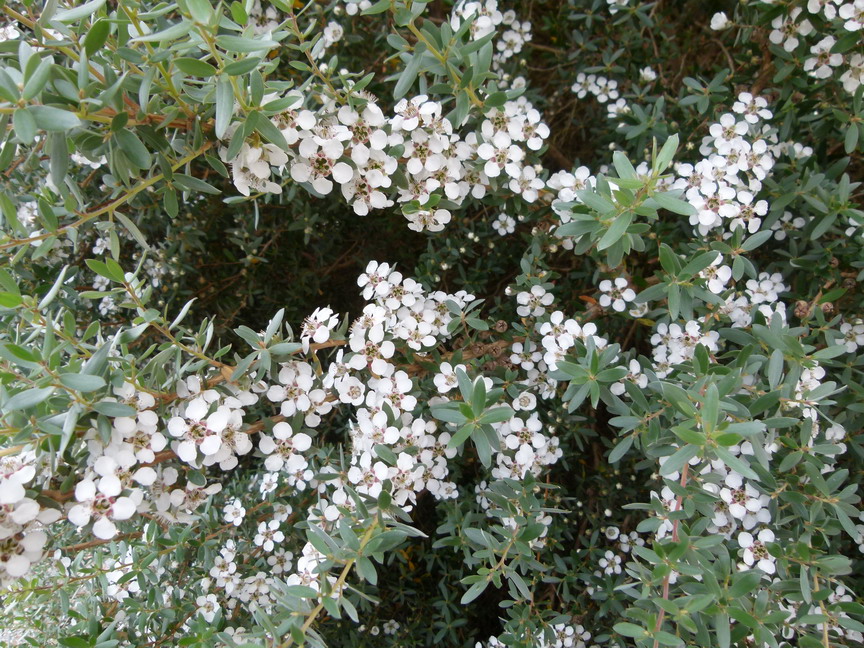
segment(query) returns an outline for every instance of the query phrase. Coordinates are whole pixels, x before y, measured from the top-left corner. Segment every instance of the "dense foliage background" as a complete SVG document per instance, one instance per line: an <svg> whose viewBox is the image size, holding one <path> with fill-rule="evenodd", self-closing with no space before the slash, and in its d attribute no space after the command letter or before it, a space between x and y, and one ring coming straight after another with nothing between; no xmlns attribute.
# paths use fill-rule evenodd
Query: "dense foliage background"
<svg viewBox="0 0 864 648"><path fill-rule="evenodd" d="M864 0L729 1L663 0L474 1L358 0L11 2L0 0L0 255L0 645L67 646L643 646L828 647L864 642L863 523L858 509L864 411L861 180L864 175Z"/></svg>

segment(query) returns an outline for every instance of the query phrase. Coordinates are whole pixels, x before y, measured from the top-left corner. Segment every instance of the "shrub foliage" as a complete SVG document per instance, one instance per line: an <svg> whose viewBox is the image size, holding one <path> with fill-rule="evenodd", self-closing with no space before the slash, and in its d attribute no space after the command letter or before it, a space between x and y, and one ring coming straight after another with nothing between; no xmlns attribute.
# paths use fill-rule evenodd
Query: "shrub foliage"
<svg viewBox="0 0 864 648"><path fill-rule="evenodd" d="M864 397L862 149L864 145L864 0L671 1L340 0L0 1L0 526L1 644L12 646L417 646L827 648L864 642L859 481L862 476Z"/></svg>

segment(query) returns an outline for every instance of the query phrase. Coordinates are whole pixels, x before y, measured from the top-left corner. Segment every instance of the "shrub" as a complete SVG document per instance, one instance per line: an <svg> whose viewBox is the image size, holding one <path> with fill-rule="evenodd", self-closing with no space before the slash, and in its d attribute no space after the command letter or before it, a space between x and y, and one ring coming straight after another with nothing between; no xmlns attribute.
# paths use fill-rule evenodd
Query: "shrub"
<svg viewBox="0 0 864 648"><path fill-rule="evenodd" d="M0 572L4 646L576 646L823 647L864 642L858 498L864 420L861 185L864 138L863 0L717 2L612 0L522 3L413 0L90 2L68 6L51 0L0 6L0 121L3 127L0 244Z"/></svg>

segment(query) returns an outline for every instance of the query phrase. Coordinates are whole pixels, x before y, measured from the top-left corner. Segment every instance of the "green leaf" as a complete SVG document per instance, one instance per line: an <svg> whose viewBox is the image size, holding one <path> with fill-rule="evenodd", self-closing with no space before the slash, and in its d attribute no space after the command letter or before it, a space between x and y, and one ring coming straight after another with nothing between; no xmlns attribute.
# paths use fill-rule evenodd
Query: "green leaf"
<svg viewBox="0 0 864 648"><path fill-rule="evenodd" d="M186 74L194 76L207 78L213 76L217 73L217 68L210 64L197 58L187 57L181 57L173 60L176 67Z"/></svg>
<svg viewBox="0 0 864 648"><path fill-rule="evenodd" d="M28 107L38 128L50 132L65 132L81 125L81 121L74 113L51 106L37 105Z"/></svg>
<svg viewBox="0 0 864 648"><path fill-rule="evenodd" d="M23 303L22 296L11 293L5 292L0 292L0 307L4 308L11 309L15 308Z"/></svg>
<svg viewBox="0 0 864 648"><path fill-rule="evenodd" d="M70 160L66 136L62 133L50 133L47 137L47 146L49 158L49 168L50 176L55 185L59 187L64 185L64 180L67 173ZM56 226L49 228L53 231L56 230Z"/></svg>
<svg viewBox="0 0 864 648"><path fill-rule="evenodd" d="M141 170L149 169L152 165L152 158L150 153L135 133L127 129L123 128L116 131L113 136L121 150L125 153L130 162Z"/></svg>
<svg viewBox="0 0 864 648"><path fill-rule="evenodd" d="M108 20L100 18L89 29L84 39L84 44L85 50L88 56L92 56L94 53L99 51L105 44L110 33L111 24Z"/></svg>
<svg viewBox="0 0 864 648"><path fill-rule="evenodd" d="M431 409L431 413L436 419L451 423L462 424L468 419L457 409L445 406L433 406Z"/></svg>
<svg viewBox="0 0 864 648"><path fill-rule="evenodd" d="M105 4L106 0L91 0L91 1L77 7L57 11L51 19L55 21L65 23L70 23L75 22L94 13Z"/></svg>
<svg viewBox="0 0 864 648"><path fill-rule="evenodd" d="M730 648L730 641L731 627L728 615L724 613L719 613L714 616L714 625L717 638L717 642L718 648Z"/></svg>
<svg viewBox="0 0 864 648"><path fill-rule="evenodd" d="M476 434L473 434L472 439L482 465L487 468L491 467L493 447L492 442L496 443L495 447L497 450L497 435L491 427L487 425L485 426L480 426Z"/></svg>
<svg viewBox="0 0 864 648"><path fill-rule="evenodd" d="M286 594L303 599L317 599L318 595L318 591L310 587L302 585L290 585L283 588Z"/></svg>
<svg viewBox="0 0 864 648"><path fill-rule="evenodd" d="M473 384L465 371L461 368L457 368L455 371L457 378L458 385L463 401L470 404L473 392Z"/></svg>
<svg viewBox="0 0 864 648"><path fill-rule="evenodd" d="M489 331L489 325L484 321L478 318L468 317L465 322L472 328L476 330L483 331Z"/></svg>
<svg viewBox="0 0 864 648"><path fill-rule="evenodd" d="M667 459L660 468L659 473L664 476L680 471L691 459L699 454L700 447L692 445L685 445Z"/></svg>
<svg viewBox="0 0 864 648"><path fill-rule="evenodd" d="M685 280L696 275L703 270L711 265L718 257L719 253L715 251L710 251L699 255L687 263L678 274L679 279Z"/></svg>
<svg viewBox="0 0 864 648"><path fill-rule="evenodd" d="M53 63L52 59L49 57L42 60L34 72L30 75L25 84L22 93L22 97L25 101L34 98L39 94L50 79L51 67Z"/></svg>
<svg viewBox="0 0 864 648"><path fill-rule="evenodd" d="M743 476L753 480L759 480L758 476L749 466L745 461L731 454L727 449L717 445L713 450L726 466L737 472Z"/></svg>
<svg viewBox="0 0 864 648"><path fill-rule="evenodd" d="M216 87L215 121L214 132L217 138L221 139L227 130L233 116L234 108L234 97L232 87L230 81L223 78L218 81Z"/></svg>
<svg viewBox="0 0 864 648"><path fill-rule="evenodd" d="M12 118L14 133L23 144L28 145L34 141L36 135L37 127L35 119L31 111L27 107L16 108Z"/></svg>
<svg viewBox="0 0 864 648"><path fill-rule="evenodd" d="M613 152L613 164L620 179L633 179L637 178L637 173L624 152L618 151Z"/></svg>
<svg viewBox="0 0 864 648"><path fill-rule="evenodd" d="M224 73L230 76L241 76L251 71L256 68L262 59L253 57L241 59L225 65L224 70L223 68Z"/></svg>
<svg viewBox="0 0 864 648"><path fill-rule="evenodd" d="M174 25L161 31L132 38L129 42L134 43L142 42L147 43L158 42L163 43L171 40L175 40L184 36L190 32L193 26L190 21L182 21Z"/></svg>
<svg viewBox="0 0 864 648"><path fill-rule="evenodd" d="M138 227L125 215L119 212L114 212L114 215L128 231L133 238L140 246L146 250L150 250L150 247Z"/></svg>
<svg viewBox="0 0 864 648"><path fill-rule="evenodd" d="M0 407L0 411L7 412L23 409L27 409L36 405L47 399L54 391L55 387L47 387L43 388L32 388L18 393L9 398L4 405Z"/></svg>
<svg viewBox="0 0 864 648"><path fill-rule="evenodd" d="M405 68L400 75L393 92L394 99L398 100L405 96L413 85L419 73L423 57L423 53L426 48L422 42L417 44L412 55Z"/></svg>
<svg viewBox="0 0 864 648"><path fill-rule="evenodd" d="M216 37L216 42L218 46L225 50L230 52L245 53L267 51L279 47L278 43L272 40L264 39L253 39L230 35L221 35Z"/></svg>
<svg viewBox="0 0 864 648"><path fill-rule="evenodd" d="M616 208L614 204L607 198L591 190L581 190L576 192L577 197L587 206L601 215L606 215L615 212Z"/></svg>
<svg viewBox="0 0 864 648"><path fill-rule="evenodd" d="M122 283L126 280L124 274L117 263L109 264L106 259L106 263L95 259L86 259L85 262L90 269L97 274L117 283Z"/></svg>
<svg viewBox="0 0 864 648"><path fill-rule="evenodd" d="M481 595L489 585L489 580L484 579L473 584L460 599L460 604L465 605L471 602Z"/></svg>
<svg viewBox="0 0 864 648"><path fill-rule="evenodd" d="M281 132L267 117L256 111L249 114L248 118L254 129L270 142L285 150L289 152L290 148Z"/></svg>
<svg viewBox="0 0 864 648"><path fill-rule="evenodd" d="M710 436L712 433L716 424L719 413L719 395L716 384L711 383L708 387L703 400L702 413L702 424L706 435Z"/></svg>
<svg viewBox="0 0 864 648"><path fill-rule="evenodd" d="M653 636L656 642L664 646L678 646L684 644L683 640L670 633L663 631L656 631Z"/></svg>
<svg viewBox="0 0 864 648"><path fill-rule="evenodd" d="M83 374L60 374L60 381L63 385L71 389L84 393L98 390L106 386L106 382L103 377Z"/></svg>
<svg viewBox="0 0 864 648"><path fill-rule="evenodd" d="M840 504L834 504L833 507L836 514L842 526L852 539L856 541L861 535L856 528L855 524L843 509Z"/></svg>
<svg viewBox="0 0 864 648"><path fill-rule="evenodd" d="M632 222L634 215L632 211L628 210L616 218L612 223L608 229L600 239L597 244L597 250L600 251L608 248L615 244L624 234Z"/></svg>
<svg viewBox="0 0 864 648"><path fill-rule="evenodd" d="M53 301L60 289L65 279L66 274L69 267L67 264L62 269L57 278L52 285L52 287L39 303L38 308L40 311L45 309ZM19 303L21 301L19 297Z"/></svg>
<svg viewBox="0 0 864 648"><path fill-rule="evenodd" d="M93 404L93 409L99 413L112 418L121 417L134 417L137 412L133 407L118 402L108 401Z"/></svg>
<svg viewBox="0 0 864 648"><path fill-rule="evenodd" d="M372 585L377 585L378 579L377 572L372 562L366 556L359 556L356 561L355 564L357 568L358 574L362 579L368 582Z"/></svg>
<svg viewBox="0 0 864 648"><path fill-rule="evenodd" d="M664 143L653 164L653 170L656 172L662 173L671 163L678 148L679 142L679 136L676 134L669 137Z"/></svg>
<svg viewBox="0 0 864 648"><path fill-rule="evenodd" d="M689 216L696 213L696 209L689 203L682 200L671 192L665 192L661 193L657 193L652 196L654 200L661 208L683 216Z"/></svg>
<svg viewBox="0 0 864 648"><path fill-rule="evenodd" d="M468 423L464 425L453 435L448 443L448 447L452 448L457 447L464 443L471 435L476 428L473 423Z"/></svg>
<svg viewBox="0 0 864 648"><path fill-rule="evenodd" d="M383 13L389 10L392 4L392 0L380 0L363 10L360 15L373 15Z"/></svg>
<svg viewBox="0 0 864 648"><path fill-rule="evenodd" d="M661 266L666 273L675 276L680 271L681 267L680 257L665 243L661 243L658 250L658 254Z"/></svg>
<svg viewBox="0 0 864 648"><path fill-rule="evenodd" d="M645 629L632 623L626 622L621 622L613 625L613 630L620 635L633 638L644 638L649 636L651 634Z"/></svg>
<svg viewBox="0 0 864 648"><path fill-rule="evenodd" d="M248 15L243 4L235 0L231 3L230 8L232 19L239 24L244 25L248 22Z"/></svg>
<svg viewBox="0 0 864 648"><path fill-rule="evenodd" d="M190 14L194 21L202 25L206 25L209 24L213 16L213 8L210 3L210 0L185 0Z"/></svg>
<svg viewBox="0 0 864 648"><path fill-rule="evenodd" d="M784 366L784 356L782 351L779 348L772 351L768 364L767 377L769 385L772 390L776 388L781 379Z"/></svg>
<svg viewBox="0 0 864 648"><path fill-rule="evenodd" d="M741 246L741 249L745 251L751 251L759 247L773 236L774 232L769 229L757 233L747 238Z"/></svg>
<svg viewBox="0 0 864 648"><path fill-rule="evenodd" d="M475 417L479 417L484 412L486 405L486 383L482 376L481 376L474 380L471 401L471 407Z"/></svg>
<svg viewBox="0 0 864 648"><path fill-rule="evenodd" d="M635 438L632 435L628 435L621 440L611 451L608 458L609 463L616 463L627 453L632 446Z"/></svg>
<svg viewBox="0 0 864 648"><path fill-rule="evenodd" d="M483 425L497 423L509 420L514 417L514 412L511 406L502 406L493 408L483 413L478 420L478 424Z"/></svg>
<svg viewBox="0 0 864 648"><path fill-rule="evenodd" d="M212 194L221 194L220 190L200 179L186 174L175 173L172 181L182 189L188 191Z"/></svg>
<svg viewBox="0 0 864 648"><path fill-rule="evenodd" d="M753 569L739 574L734 577L733 585L729 590L729 596L732 598L739 598L749 593L758 586L762 579L762 571L757 569Z"/></svg>
<svg viewBox="0 0 864 648"><path fill-rule="evenodd" d="M674 426L671 431L683 441L688 444L699 446L705 445L706 441L705 435L684 425L679 426Z"/></svg>
<svg viewBox="0 0 864 648"><path fill-rule="evenodd" d="M853 122L847 128L844 140L844 149L847 154L852 154L855 150L857 146L859 137L859 129L858 124Z"/></svg>
<svg viewBox="0 0 864 648"><path fill-rule="evenodd" d="M676 283L672 283L668 285L667 294L667 304L671 319L674 321L678 316L680 309L680 300L681 298L680 285Z"/></svg>

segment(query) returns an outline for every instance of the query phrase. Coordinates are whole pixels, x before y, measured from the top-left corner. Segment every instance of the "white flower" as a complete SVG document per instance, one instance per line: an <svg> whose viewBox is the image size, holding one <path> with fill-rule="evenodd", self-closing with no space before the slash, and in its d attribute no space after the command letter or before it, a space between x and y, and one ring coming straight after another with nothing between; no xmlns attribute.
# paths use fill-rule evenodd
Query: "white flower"
<svg viewBox="0 0 864 648"><path fill-rule="evenodd" d="M220 608L216 595L212 593L205 595L201 595L196 598L196 604L198 607L198 611L207 622L212 622Z"/></svg>
<svg viewBox="0 0 864 648"><path fill-rule="evenodd" d="M182 460L193 465L196 460L198 448L204 456L217 454L222 444L221 434L229 422L230 410L226 407L220 407L213 413L207 416L209 405L205 397L201 396L194 399L187 404L184 415L173 417L168 424L168 430L171 435L181 439L175 451Z"/></svg>
<svg viewBox="0 0 864 648"><path fill-rule="evenodd" d="M719 294L725 291L726 285L732 277L732 270L729 266L719 265L724 261L722 256L719 252L717 257L710 266L700 272L699 276L707 280L707 285L710 291L715 294Z"/></svg>
<svg viewBox="0 0 864 648"><path fill-rule="evenodd" d="M625 381L630 381L642 389L646 387L648 383L648 376L642 371L642 367L637 359L630 359L628 366L628 374L620 381L609 386L609 388L612 393L618 396L623 395L626 391Z"/></svg>
<svg viewBox="0 0 864 648"><path fill-rule="evenodd" d="M620 574L622 571L622 560L620 556L609 550L604 553L604 557L599 560L598 564L603 570L606 575Z"/></svg>
<svg viewBox="0 0 864 648"><path fill-rule="evenodd" d="M775 563L776 559L768 553L764 543L774 542L775 536L771 529L763 528L759 532L755 539L751 533L744 531L738 534L738 544L743 550L743 558L744 562L748 567L752 567L755 561L757 567L765 573L770 575L774 574L776 570Z"/></svg>
<svg viewBox="0 0 864 648"><path fill-rule="evenodd" d="M392 270L388 263L380 263L373 260L368 263L364 272L357 278L357 285L363 289L362 295L365 300L369 300L376 296L384 296L389 292L391 287L387 280Z"/></svg>
<svg viewBox="0 0 864 648"><path fill-rule="evenodd" d="M843 61L843 55L838 53L830 53L837 40L829 35L810 48L810 51L813 56L805 60L803 69L808 72L817 79L825 79L831 76L833 72L832 68L841 65Z"/></svg>
<svg viewBox="0 0 864 648"><path fill-rule="evenodd" d="M365 370L370 369L375 374L380 376L387 374L388 367L393 367L386 361L395 354L395 345L391 340L385 339L385 333L382 325L376 325L367 331L362 329L352 334L349 340L349 345L354 354L349 361L349 367L358 370Z"/></svg>
<svg viewBox="0 0 864 648"><path fill-rule="evenodd" d="M848 69L841 75L840 79L846 92L855 93L860 85L864 82L864 54L856 53L852 54L848 63Z"/></svg>
<svg viewBox="0 0 864 648"><path fill-rule="evenodd" d="M278 375L280 385L272 385L267 392L267 398L274 403L281 403L281 415L286 416L292 416L297 412L308 412L312 406L310 395L313 390L314 381L312 367L306 362L292 362L282 366Z"/></svg>
<svg viewBox="0 0 864 648"><path fill-rule="evenodd" d="M288 472L294 472L305 469L307 461L301 454L310 448L312 440L308 434L302 432L295 434L289 424L283 421L275 424L272 431L272 437L262 433L259 443L259 448L264 454L269 455L265 461L265 466L269 472L277 472L284 469Z"/></svg>
<svg viewBox="0 0 864 648"><path fill-rule="evenodd" d="M810 13L815 14L822 13L827 20L833 20L837 15L837 9L835 5L840 4L844 1L842 0L808 0L807 8Z"/></svg>
<svg viewBox="0 0 864 648"><path fill-rule="evenodd" d="M601 307L606 308L611 305L614 310L618 312L623 312L627 307L627 303L631 302L635 299L636 295L635 291L629 287L628 280L622 277L617 277L614 281L606 280L601 281L598 287L603 292L598 301Z"/></svg>
<svg viewBox="0 0 864 648"><path fill-rule="evenodd" d="M761 119L772 119L773 113L767 109L767 100L762 97L754 97L750 92L743 92L739 94L738 99L733 105L733 112L744 115L745 120L752 124L756 124Z"/></svg>
<svg viewBox="0 0 864 648"><path fill-rule="evenodd" d="M864 0L855 0L852 2L841 6L838 13L841 18L845 20L844 28L849 31L860 31L864 25Z"/></svg>
<svg viewBox="0 0 864 648"><path fill-rule="evenodd" d="M542 357L541 353L537 348L536 344L530 340L526 340L524 344L520 342L514 343L512 347L512 353L509 360L515 365L521 366L521 368L527 371L533 369L536 363L540 361Z"/></svg>
<svg viewBox="0 0 864 648"><path fill-rule="evenodd" d="M0 26L0 43L5 42L12 40L17 40L21 35L14 24L10 23L5 25Z"/></svg>
<svg viewBox="0 0 864 648"><path fill-rule="evenodd" d="M13 505L25 499L26 493L24 486L35 476L35 467L31 464L22 462L16 456L7 458L0 458L0 506L7 505Z"/></svg>
<svg viewBox="0 0 864 648"><path fill-rule="evenodd" d="M854 353L859 346L864 346L864 323L860 323L852 324L845 321L840 327L840 332L843 337L836 340L836 343L844 345L848 353Z"/></svg>
<svg viewBox="0 0 864 648"><path fill-rule="evenodd" d="M351 181L354 176L354 171L347 163L338 161L343 155L344 147L338 136L328 137L321 135L305 136L300 142L299 149L299 155L291 165L291 177L297 182L310 182L313 189L321 194L328 194L332 190L333 184L329 178L331 175L338 183L343 184Z"/></svg>
<svg viewBox="0 0 864 648"><path fill-rule="evenodd" d="M773 31L769 35L769 39L772 43L777 44L783 43L783 47L787 52L791 52L796 49L799 43L798 35L806 36L812 32L813 28L809 20L805 19L798 23L797 19L803 10L799 7L794 7L787 16L779 15L772 22Z"/></svg>
<svg viewBox="0 0 864 648"><path fill-rule="evenodd" d="M326 308L317 308L304 322L302 327L300 336L308 350L309 339L317 344L321 344L327 341L330 337L331 331L337 327L339 323L339 317L334 314L333 310L328 307Z"/></svg>
<svg viewBox="0 0 864 648"><path fill-rule="evenodd" d="M551 293L547 293L546 289L539 285L534 285L528 293L524 291L517 294L517 304L518 302L517 313L523 317L538 317L542 315L546 312L546 307L553 303L554 297Z"/></svg>
<svg viewBox="0 0 864 648"><path fill-rule="evenodd" d="M340 24L332 20L323 30L323 42L325 48L334 44L340 40L344 34L344 30Z"/></svg>
<svg viewBox="0 0 864 648"><path fill-rule="evenodd" d="M280 523L276 520L270 520L269 522L261 521L258 526L257 533L254 538L255 545L260 546L266 552L272 552L276 543L281 543L285 538L284 533L279 530Z"/></svg>
<svg viewBox="0 0 864 648"><path fill-rule="evenodd" d="M458 382L456 374L456 370L466 371L465 365L457 364L454 368L449 362L443 362L439 368L441 372L435 375L433 381L439 393L446 393L457 386Z"/></svg>
<svg viewBox="0 0 864 648"><path fill-rule="evenodd" d="M742 140L742 136L748 132L748 124L745 120L737 121L734 114L730 113L725 113L721 117L718 123L712 124L709 128L709 133L714 139L714 144L720 154L725 155L732 151Z"/></svg>
<svg viewBox="0 0 864 648"><path fill-rule="evenodd" d="M649 66L640 69L640 80L646 83L651 83L657 79L657 73Z"/></svg>
<svg viewBox="0 0 864 648"><path fill-rule="evenodd" d="M113 538L118 532L113 520L120 521L130 519L136 510L136 504L128 497L118 497L104 493L100 490L92 479L85 479L77 484L75 490L75 498L79 503L75 505L69 510L68 519L74 524L79 527L87 525L94 517L93 532L97 538L108 540Z"/></svg>
<svg viewBox="0 0 864 648"><path fill-rule="evenodd" d="M435 232L442 231L445 225L451 221L451 214L449 210L443 209L433 209L431 210L421 210L411 213L406 213L405 216L409 223L409 229L419 232L424 231Z"/></svg>
<svg viewBox="0 0 864 648"><path fill-rule="evenodd" d="M753 487L749 484L744 484L743 476L731 470L724 480L726 485L720 491L720 497L727 504L730 514L737 519L742 519L749 513L757 514L767 503L768 497L762 495Z"/></svg>
<svg viewBox="0 0 864 648"><path fill-rule="evenodd" d="M246 513L246 510L239 499L235 499L224 507L224 518L226 522L234 525L235 526L239 526L242 522Z"/></svg>
<svg viewBox="0 0 864 648"><path fill-rule="evenodd" d="M722 29L726 29L732 26L732 21L730 21L725 11L719 11L712 16L711 17L711 28L715 31L719 31Z"/></svg>
<svg viewBox="0 0 864 648"><path fill-rule="evenodd" d="M499 235L504 236L513 233L515 230L516 221L509 215L503 213L498 215L492 225L493 228Z"/></svg>
<svg viewBox="0 0 864 648"><path fill-rule="evenodd" d="M517 398L513 400L512 405L513 409L517 411L530 411L535 409L537 401L536 397L531 391L524 391Z"/></svg>
<svg viewBox="0 0 864 648"><path fill-rule="evenodd" d="M491 178L498 177L504 169L513 163L521 161L525 154L519 146L512 144L512 140L509 134L499 130L492 138L490 142L483 142L477 149L477 155L486 162L482 169L486 175ZM512 176L514 174L508 169L508 174Z"/></svg>

